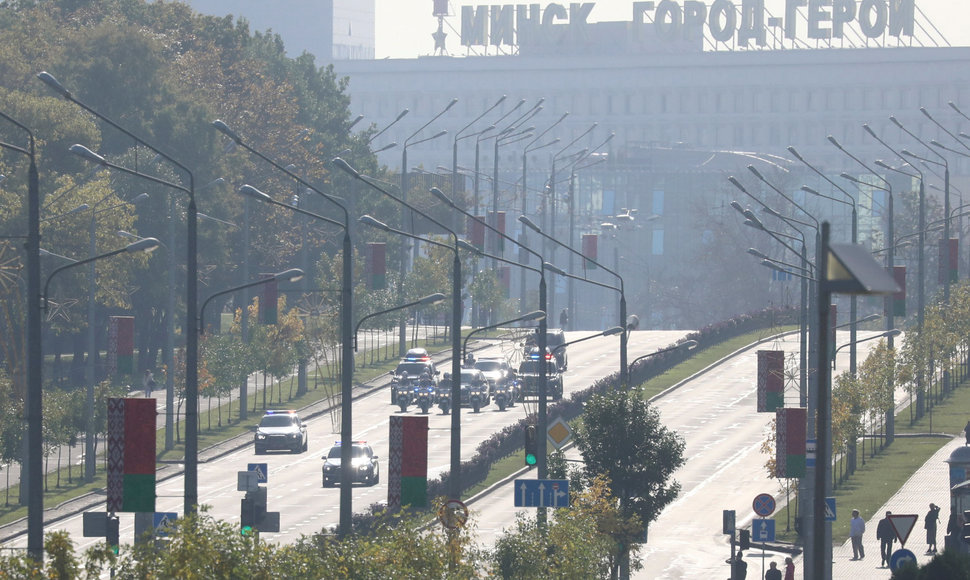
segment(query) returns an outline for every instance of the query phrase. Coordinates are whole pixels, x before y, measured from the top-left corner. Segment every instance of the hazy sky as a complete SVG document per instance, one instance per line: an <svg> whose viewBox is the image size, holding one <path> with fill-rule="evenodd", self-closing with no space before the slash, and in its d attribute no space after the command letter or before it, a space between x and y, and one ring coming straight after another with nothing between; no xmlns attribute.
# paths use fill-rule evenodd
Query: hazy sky
<svg viewBox="0 0 970 580"><path fill-rule="evenodd" d="M434 42L431 35L437 28L437 19L432 16L433 0L376 0L376 58L412 58L416 56L432 54L434 50ZM929 20L953 46L970 46L970 3L965 0L916 0L917 12L922 11L926 18L917 16L917 23ZM447 44L450 54L463 56L465 52L458 42L461 5L522 4L538 3L543 7L552 2L548 0L505 0L501 2L482 0L449 0L451 16L446 19L444 30L448 33ZM630 21L632 13L633 0L597 0L589 16L588 22L607 21ZM784 16L783 0L765 0L769 11L775 16ZM556 0L567 7L570 0ZM683 5L683 0L677 0L678 4ZM712 0L704 0L709 6Z"/></svg>

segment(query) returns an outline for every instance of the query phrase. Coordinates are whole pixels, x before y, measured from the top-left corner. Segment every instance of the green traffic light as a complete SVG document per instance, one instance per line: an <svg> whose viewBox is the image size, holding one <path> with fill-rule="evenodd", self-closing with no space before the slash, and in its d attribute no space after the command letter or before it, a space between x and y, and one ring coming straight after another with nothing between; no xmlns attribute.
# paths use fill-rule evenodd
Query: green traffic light
<svg viewBox="0 0 970 580"><path fill-rule="evenodd" d="M537 458L535 454L528 453L530 454L526 454L525 459L526 464L530 466L535 465L536 465L537 461Z"/></svg>
<svg viewBox="0 0 970 580"><path fill-rule="evenodd" d="M241 527L241 535L245 536L249 536L253 535L253 527L248 525L246 525Z"/></svg>

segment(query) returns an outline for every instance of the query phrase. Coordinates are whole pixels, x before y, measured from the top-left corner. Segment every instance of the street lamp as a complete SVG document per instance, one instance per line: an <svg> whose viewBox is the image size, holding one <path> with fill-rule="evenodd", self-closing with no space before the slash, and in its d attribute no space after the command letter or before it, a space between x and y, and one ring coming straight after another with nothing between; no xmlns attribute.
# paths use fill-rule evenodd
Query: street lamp
<svg viewBox="0 0 970 580"><path fill-rule="evenodd" d="M276 281L289 282L295 282L301 280L304 276L304 271L297 268L293 268L253 281L240 285L212 294L203 302L199 312L199 330L200 334L204 334L204 315L205 309L210 302L217 297L232 293L244 289Z"/></svg>
<svg viewBox="0 0 970 580"><path fill-rule="evenodd" d="M48 307L49 284L55 275L67 269L86 264L99 260L115 256L124 253L151 252L161 245L157 239L153 238L144 238L123 247L112 251L69 263L61 266L53 270L48 276L43 287L42 302L43 310L46 311Z"/></svg>
<svg viewBox="0 0 970 580"><path fill-rule="evenodd" d="M445 295L441 293L436 293L424 297L418 300L388 309L372 313L365 316L360 319L355 327L353 338L354 351L357 352L357 336L360 328L366 320L385 314L399 310L406 309L415 306L421 306L434 304L444 300Z"/></svg>
<svg viewBox="0 0 970 580"><path fill-rule="evenodd" d="M188 181L187 187L109 163L101 157L88 150L87 158L100 164L181 191L188 196L187 214L186 351L185 367L186 433L184 480L184 515L195 513L198 503L198 336L195 313L198 307L197 212L193 173L185 166L166 153L148 143L120 125L76 98L51 75L45 71L37 74L39 79L63 97L87 111L143 146L148 148L185 173Z"/></svg>
<svg viewBox="0 0 970 580"><path fill-rule="evenodd" d="M541 321L546 317L546 313L541 310L537 310L520 317L472 330L466 336L463 343L462 352L462 360L466 360L467 354L468 343L474 335L493 329L513 324L519 322L525 322L538 320Z"/></svg>
<svg viewBox="0 0 970 580"><path fill-rule="evenodd" d="M35 140L33 134L26 126L1 111L0 116L25 132L28 138L27 148L0 142L0 147L26 155L29 161L27 206L28 230L25 244L27 280L26 313L27 363L26 367L25 412L27 424L27 439L26 452L28 503L28 556L36 562L42 562L44 545L43 524L42 458L43 454L42 407L42 347L40 301L40 205L39 176L36 161Z"/></svg>
<svg viewBox="0 0 970 580"><path fill-rule="evenodd" d="M856 342L860 343L883 338L899 336L903 332L898 329L891 329L872 336L857 340ZM846 347L851 345L851 342L838 346L835 350L835 354L837 355L839 351Z"/></svg>
<svg viewBox="0 0 970 580"><path fill-rule="evenodd" d="M630 364L630 372L632 373L634 367L639 361L671 351L682 349L686 349L690 351L694 350L698 344L696 340L688 340L660 350L637 357Z"/></svg>
<svg viewBox="0 0 970 580"><path fill-rule="evenodd" d="M372 218L365 221L363 217L359 219L364 223L414 239L424 241L452 249L454 253L452 281L452 374L454 378L452 386L452 401L460 401L460 376L461 366L460 353L461 349L462 281L462 273L458 247L458 235L435 219L419 209L398 198L360 173L341 158L333 158L333 164L356 179L428 220L449 234L453 239L454 247L398 230L395 230ZM451 461L450 492L455 499L460 498L461 489L460 482L461 459L460 438L461 429L460 418L460 406L456 405L451 414Z"/></svg>

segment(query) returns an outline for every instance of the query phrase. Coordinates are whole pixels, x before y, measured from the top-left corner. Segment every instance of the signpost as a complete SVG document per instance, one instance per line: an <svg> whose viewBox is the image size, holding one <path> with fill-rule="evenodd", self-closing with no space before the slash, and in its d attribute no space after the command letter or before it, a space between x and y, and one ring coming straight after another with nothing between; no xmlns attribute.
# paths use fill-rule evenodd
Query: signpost
<svg viewBox="0 0 970 580"><path fill-rule="evenodd" d="M268 483L268 463L249 463L247 466L247 471L254 472L256 473L256 477L257 483Z"/></svg>
<svg viewBox="0 0 970 580"><path fill-rule="evenodd" d="M770 516L775 510L776 504L774 497L771 494L763 493L756 496L753 502L753 509L756 514L762 517Z"/></svg>
<svg viewBox="0 0 970 580"><path fill-rule="evenodd" d="M894 572L901 568L905 563L910 562L916 564L917 562L915 554L912 551L902 548L895 551L891 556L889 564L890 569Z"/></svg>
<svg viewBox="0 0 970 580"><path fill-rule="evenodd" d="M755 542L765 543L775 541L775 520L771 519L756 519L752 521L751 534L751 540Z"/></svg>
<svg viewBox="0 0 970 580"><path fill-rule="evenodd" d="M154 527L156 537L162 537L167 536L168 528L173 525L177 519L178 514L174 512L153 512L153 529Z"/></svg>
<svg viewBox="0 0 970 580"><path fill-rule="evenodd" d="M836 521L837 517L836 502L836 497L825 497L825 521Z"/></svg>
<svg viewBox="0 0 970 580"><path fill-rule="evenodd" d="M569 507L568 480L528 479L515 479L514 484L514 507Z"/></svg>
<svg viewBox="0 0 970 580"><path fill-rule="evenodd" d="M911 532L919 518L917 514L890 514L888 518L902 546L904 546Z"/></svg>
<svg viewBox="0 0 970 580"><path fill-rule="evenodd" d="M556 417L551 423L547 429L547 439L557 450L561 450L564 445L571 439L572 431L568 424L560 417Z"/></svg>

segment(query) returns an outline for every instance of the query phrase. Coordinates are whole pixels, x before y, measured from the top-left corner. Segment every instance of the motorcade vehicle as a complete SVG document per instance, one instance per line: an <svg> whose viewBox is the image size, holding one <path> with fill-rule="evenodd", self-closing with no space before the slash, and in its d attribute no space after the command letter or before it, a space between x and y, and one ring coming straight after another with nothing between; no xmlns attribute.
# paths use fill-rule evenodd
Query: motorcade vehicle
<svg viewBox="0 0 970 580"><path fill-rule="evenodd" d="M504 357L481 357L473 365L483 373L488 381L492 397L502 411L507 407L513 407L519 396L519 385L514 371Z"/></svg>
<svg viewBox="0 0 970 580"><path fill-rule="evenodd" d="M479 412L482 407L489 404L491 399L488 382L481 370L473 368L463 368L461 371L460 381L461 399L460 404L472 408L475 413Z"/></svg>
<svg viewBox="0 0 970 580"><path fill-rule="evenodd" d="M409 349L394 370L389 372L391 379L391 404L399 404L399 397L396 391L396 386L404 376L411 379L419 379L422 375L427 374L437 387L439 372L426 349L422 348ZM413 384L411 388L413 392Z"/></svg>
<svg viewBox="0 0 970 580"><path fill-rule="evenodd" d="M269 450L285 449L295 453L305 452L308 447L308 438L306 425L301 420L297 412L293 410L267 410L257 426L254 438L255 454L262 454Z"/></svg>
<svg viewBox="0 0 970 580"><path fill-rule="evenodd" d="M364 483L370 486L378 484L380 479L380 474L378 458L369 444L365 441L352 441L351 463L352 473L351 480L355 483ZM334 486L340 484L342 442L338 441L330 449L327 454L323 456L322 481L323 487Z"/></svg>
<svg viewBox="0 0 970 580"><path fill-rule="evenodd" d="M562 399L563 393L563 379L555 358L547 349L545 356L540 356L538 347L529 351L520 364L517 375L520 382L522 399L529 397L539 397L539 382L543 363L546 365L546 396L556 400Z"/></svg>
<svg viewBox="0 0 970 580"><path fill-rule="evenodd" d="M554 356L559 372L562 373L566 371L568 367L568 359L565 334L562 329L549 329L546 333L546 347L550 353ZM537 337L534 333L526 339L524 351L524 355L528 355L532 350L538 347Z"/></svg>

